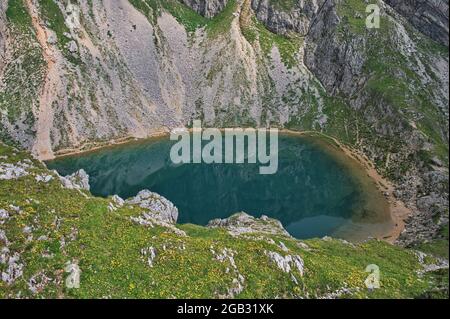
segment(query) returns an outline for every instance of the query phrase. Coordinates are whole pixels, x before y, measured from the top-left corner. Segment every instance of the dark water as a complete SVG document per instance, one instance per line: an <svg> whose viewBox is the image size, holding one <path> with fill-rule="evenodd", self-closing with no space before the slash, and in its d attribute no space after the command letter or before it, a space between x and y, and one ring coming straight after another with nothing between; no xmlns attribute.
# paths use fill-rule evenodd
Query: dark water
<svg viewBox="0 0 450 319"><path fill-rule="evenodd" d="M227 164L217 165L196 164L174 165L169 156L171 147L174 143L165 138L154 139L143 142L133 143L75 156L60 158L48 163L49 168L55 169L62 175L67 175L82 168L89 174L92 193L101 196L117 194L123 198L129 198L145 188L165 196L178 207L180 213L179 222L204 225L212 219L229 217L233 213L244 211L257 217L264 215L279 219L290 233L297 238L321 237L325 235L357 240L379 235L391 224L386 202L371 182L334 152L329 152L322 142L318 143L315 139L281 134L279 141L279 171L274 175L259 175L259 164L231 165Z"/></svg>

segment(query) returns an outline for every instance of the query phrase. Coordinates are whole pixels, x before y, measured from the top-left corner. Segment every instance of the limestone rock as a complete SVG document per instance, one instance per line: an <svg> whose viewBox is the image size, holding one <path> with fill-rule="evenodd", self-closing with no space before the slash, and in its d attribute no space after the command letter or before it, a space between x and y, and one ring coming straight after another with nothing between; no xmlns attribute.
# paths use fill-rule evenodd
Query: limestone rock
<svg viewBox="0 0 450 319"><path fill-rule="evenodd" d="M31 277L28 282L28 287L30 291L34 294L36 294L42 292L45 288L51 281L51 280L52 279L45 275L45 272L41 271Z"/></svg>
<svg viewBox="0 0 450 319"><path fill-rule="evenodd" d="M79 170L71 175L69 175L64 177L60 177L60 179L64 187L70 189L90 190L89 179L89 175L82 169Z"/></svg>
<svg viewBox="0 0 450 319"><path fill-rule="evenodd" d="M122 198L117 195L115 195L112 197L112 201L116 206L121 207L125 204L125 202Z"/></svg>
<svg viewBox="0 0 450 319"><path fill-rule="evenodd" d="M127 204L137 205L145 209L148 214L154 218L168 223L174 224L177 222L179 213L178 214L178 209L174 205L174 204L162 196L158 194L152 192L148 190L143 190L136 196L126 201Z"/></svg>
<svg viewBox="0 0 450 319"><path fill-rule="evenodd" d="M71 40L67 45L67 47L69 51L69 52L73 53L77 53L78 51L78 47L77 43L73 40Z"/></svg>
<svg viewBox="0 0 450 319"><path fill-rule="evenodd" d="M154 261L156 257L156 249L153 247L147 247L149 248L144 248L141 250L141 254L142 256L146 261L148 265L148 266L152 268L154 265Z"/></svg>
<svg viewBox="0 0 450 319"><path fill-rule="evenodd" d="M65 266L64 271L69 274L65 280L66 288L71 289L78 289L80 288L80 284L81 270L79 266L77 261L68 261Z"/></svg>
<svg viewBox="0 0 450 319"><path fill-rule="evenodd" d="M263 216L259 219L249 215L245 213L238 213L226 219L216 219L209 222L207 227L214 228L224 228L228 230L233 236L237 236L249 233L257 233L274 234L286 236L290 236L288 232L284 229L281 223L277 220L268 218L267 216Z"/></svg>
<svg viewBox="0 0 450 319"><path fill-rule="evenodd" d="M304 273L304 262L302 258L300 256L296 255L289 255L283 256L281 255L276 252L266 251L266 254L277 266L279 268L284 272L287 273L291 273L292 270L297 270L300 274L302 277Z"/></svg>
<svg viewBox="0 0 450 319"><path fill-rule="evenodd" d="M4 224L9 218L10 217L9 212L4 209L0 209L0 225Z"/></svg>
<svg viewBox="0 0 450 319"><path fill-rule="evenodd" d="M45 174L41 174L43 175L36 175L35 177L36 181L41 182L47 183L51 181L53 178L53 176L51 175Z"/></svg>
<svg viewBox="0 0 450 319"><path fill-rule="evenodd" d="M47 38L47 43L51 45L53 45L57 43L57 38L56 33L52 32L50 32Z"/></svg>
<svg viewBox="0 0 450 319"><path fill-rule="evenodd" d="M26 170L32 167L28 164L23 162L18 162L16 163L0 163L0 180L7 180L16 179L29 175L29 172Z"/></svg>

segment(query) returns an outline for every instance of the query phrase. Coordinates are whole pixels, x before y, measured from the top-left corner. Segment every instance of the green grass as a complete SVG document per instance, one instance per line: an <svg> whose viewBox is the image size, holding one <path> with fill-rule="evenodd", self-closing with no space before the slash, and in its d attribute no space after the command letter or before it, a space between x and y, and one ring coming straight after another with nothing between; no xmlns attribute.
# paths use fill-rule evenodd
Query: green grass
<svg viewBox="0 0 450 319"><path fill-rule="evenodd" d="M71 32L66 25L64 16L59 7L53 0L41 0L39 2L41 13L45 20L50 23L49 27L55 32L58 40L58 44L61 49L64 50L66 45L70 40L63 34Z"/></svg>
<svg viewBox="0 0 450 319"><path fill-rule="evenodd" d="M178 22L183 25L188 33L194 32L199 28L204 26L207 24L208 20L197 13L183 3L176 0L131 0L130 2L139 10L145 14L151 21L156 22L156 20L160 14L162 9L166 10L168 12L175 17Z"/></svg>
<svg viewBox="0 0 450 319"><path fill-rule="evenodd" d="M449 257L449 225L447 224L441 229L440 234L442 238L434 240L428 243L421 244L415 247L416 249L435 256L447 259L448 261Z"/></svg>
<svg viewBox="0 0 450 319"><path fill-rule="evenodd" d="M31 18L24 4L23 0L9 0L8 3L8 7L6 11L6 16L9 22L15 26L18 27L25 29L30 27L31 25Z"/></svg>
<svg viewBox="0 0 450 319"><path fill-rule="evenodd" d="M366 12L366 7L370 4L378 4L378 1L371 1L370 3L366 3L361 0L347 0L340 2L337 6L337 11L338 15L342 18L344 24L354 33L360 34L369 33L369 31L366 27L366 18L368 15Z"/></svg>
<svg viewBox="0 0 450 319"><path fill-rule="evenodd" d="M234 0L229 1L226 7L217 15L211 19L207 19L196 12L186 5L176 0L131 0L131 2L136 8L142 12L154 23L161 13L161 10L164 10L171 14L179 23L183 25L188 33L192 33L201 28L206 28L210 36L213 37L229 30L230 25L233 18L233 13L236 8L236 1Z"/></svg>

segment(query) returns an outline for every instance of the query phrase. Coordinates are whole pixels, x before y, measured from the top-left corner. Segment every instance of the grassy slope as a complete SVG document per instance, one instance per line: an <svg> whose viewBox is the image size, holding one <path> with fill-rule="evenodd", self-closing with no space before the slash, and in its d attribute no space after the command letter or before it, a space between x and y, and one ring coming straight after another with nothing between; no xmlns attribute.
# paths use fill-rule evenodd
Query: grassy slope
<svg viewBox="0 0 450 319"><path fill-rule="evenodd" d="M36 98L39 94L38 92L44 76L44 69L45 63L42 56L40 48L34 45L37 41L34 35L31 22L31 18L26 9L22 0L9 0L9 4L6 13L6 18L9 24L11 39L11 44L14 48L14 52L11 58L12 62L5 68L3 77L4 85L0 90L0 118L5 115L9 122L21 121L31 127L35 120L32 110L32 104L36 102ZM4 140L10 140L10 138L0 124L0 137ZM33 132L24 132L27 134L33 134Z"/></svg>
<svg viewBox="0 0 450 319"><path fill-rule="evenodd" d="M435 255L444 258L449 259L449 229L448 224L442 228L441 231L441 235L442 239L439 239L429 243L424 243L417 246L416 248L423 252Z"/></svg>
<svg viewBox="0 0 450 319"><path fill-rule="evenodd" d="M305 240L311 251L300 248L297 241L287 237L269 236L277 242L282 241L290 250L289 254L301 255L305 263L305 275L295 285L288 274L284 273L264 254L265 250L287 255L278 246L265 241L248 239L236 240L223 230L214 230L192 225L177 225L187 233L187 237L180 236L163 227L149 228L132 223L128 217L140 215L139 208L126 206L114 212L108 212L109 199L96 198L73 190L63 189L57 179L45 183L36 181L34 175L48 172L40 163L34 162L36 168L30 169L31 175L12 181L0 180L0 209L11 210L10 205L19 206L22 213L15 214L0 226L11 244L9 249L20 254L20 262L24 264L24 274L10 287L0 280L0 297L20 296L25 297L54 297L75 298L126 297L149 298L214 297L227 291L236 275L225 270L231 267L229 262L222 263L214 259L209 247L219 251L225 247L235 251L235 259L238 270L245 277L244 290L238 297L248 298L259 297L317 297L346 286L354 291L353 298L362 297L376 298L383 297L415 297L425 295L435 284L435 279L427 275L422 278L416 274L421 267L415 254L411 251L376 241L371 241L354 247L341 241ZM82 271L80 290L68 290L63 286L66 275L63 270L65 262L77 260ZM382 289L369 294L364 287L365 269L368 264L377 264L381 269ZM29 157L27 153L18 152L0 144L0 162L14 163ZM33 295L28 287L29 279L37 274L43 274L50 279L38 295ZM148 266L140 251L147 247L156 247L157 255L153 268ZM32 227L32 239L23 231L25 226ZM6 270L6 264L0 264L0 272ZM61 246L61 238L65 238L66 246ZM38 283L42 277L36 276Z"/></svg>

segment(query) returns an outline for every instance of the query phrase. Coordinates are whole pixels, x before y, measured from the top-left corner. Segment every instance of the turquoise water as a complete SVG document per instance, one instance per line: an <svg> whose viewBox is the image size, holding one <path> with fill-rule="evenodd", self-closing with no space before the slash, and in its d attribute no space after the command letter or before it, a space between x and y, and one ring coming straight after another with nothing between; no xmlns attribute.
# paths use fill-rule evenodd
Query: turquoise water
<svg viewBox="0 0 450 319"><path fill-rule="evenodd" d="M180 209L179 223L190 223L205 225L212 219L229 217L233 213L244 211L257 217L264 215L278 219L293 236L301 239L306 238L329 236L341 237L349 239L362 239L382 233L391 223L387 205L380 193L376 190L375 185L344 160L315 139L281 134L279 141L279 171L273 175L259 175L259 164L222 164L218 165L196 164L174 165L169 156L173 143L166 138L151 139L144 142L132 143L74 156L60 158L47 163L50 169L55 169L62 175L67 175L82 168L90 175L91 192L95 195L107 197L116 193L123 198L135 196L140 190L147 189L159 193L173 202Z"/></svg>

